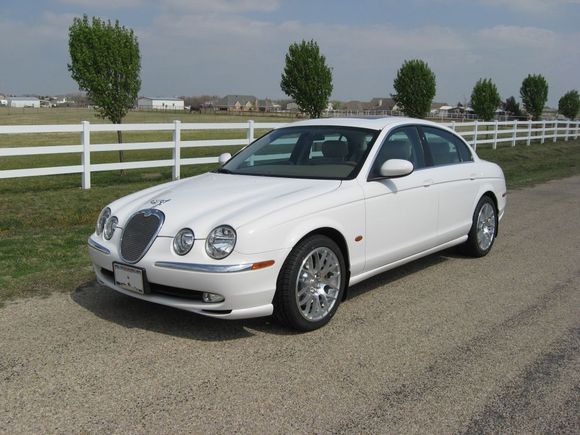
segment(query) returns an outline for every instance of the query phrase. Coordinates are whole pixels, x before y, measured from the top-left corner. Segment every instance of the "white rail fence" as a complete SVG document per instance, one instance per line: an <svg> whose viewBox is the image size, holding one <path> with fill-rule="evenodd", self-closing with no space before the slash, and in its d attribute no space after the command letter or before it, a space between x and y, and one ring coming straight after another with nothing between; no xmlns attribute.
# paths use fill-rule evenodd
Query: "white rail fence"
<svg viewBox="0 0 580 435"><path fill-rule="evenodd" d="M80 137L80 145L60 145L25 147L10 147L0 148L0 157L35 156L54 154L65 154L78 153L80 157L80 165L16 169L0 170L0 179L65 174L82 174L81 186L84 190L91 188L91 176L92 172L163 167L172 167L172 179L180 179L181 166L214 163L218 162L218 157L181 158L181 150L186 148L228 146L246 146L254 140L256 129L266 130L288 125L283 123L256 123L252 121L241 123L182 123L178 120L171 123L129 124L91 124L84 120L81 124L65 125L32 125L0 126L0 135L13 134L78 133ZM507 144L513 147L522 142L529 146L534 142L544 143L550 141L577 139L580 134L580 122L556 121L505 121L506 122L454 122L442 124L453 129L475 148L480 145L490 145L495 150L499 144ZM173 133L173 141L112 144L99 144L91 143L91 132L116 132L118 131L169 131ZM94 153L112 151L154 150L152 149L172 149L172 159L91 164L91 157ZM246 130L246 138L234 139L218 139L187 141L182 139L182 132L203 130Z"/></svg>

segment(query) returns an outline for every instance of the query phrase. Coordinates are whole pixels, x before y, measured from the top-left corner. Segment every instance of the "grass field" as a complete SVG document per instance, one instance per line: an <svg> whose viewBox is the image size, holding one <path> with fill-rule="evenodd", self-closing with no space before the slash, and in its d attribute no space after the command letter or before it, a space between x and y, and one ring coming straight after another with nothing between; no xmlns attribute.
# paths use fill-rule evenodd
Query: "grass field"
<svg viewBox="0 0 580 435"><path fill-rule="evenodd" d="M83 283L93 278L87 254L86 240L93 231L96 218L102 207L112 200L129 193L171 179L171 169L128 170L126 176L120 176L118 172L93 173L93 189L85 191L80 189L80 175L70 175L0 180L0 303L23 296L46 295L56 291L70 292ZM512 189L580 173L580 140L514 147L504 146L495 150L479 147L478 154L483 158L499 163L505 171L509 189ZM83 120L99 122L91 111L70 109L50 111L11 113L0 110L0 125L25 124L77 123ZM144 112L130 114L126 122L167 122L177 119L187 122L236 122L248 120L250 117ZM23 135L11 139L0 136L0 146L16 146L79 143L78 135L51 137L47 135ZM50 166L54 164L78 164L79 155L68 156L65 162L61 154L52 160L35 159L33 163L40 166ZM0 162L0 170L24 165L31 167L31 158L11 161L3 158ZM183 177L211 170L216 165L197 165L182 168ZM161 133L154 133L146 139L127 137L127 141L170 140ZM140 152L128 156L132 159L169 158L171 154L150 156ZM215 156L223 150L214 148L196 150L195 156L208 155ZM260 118L252 116L255 121L276 122L289 121L279 118ZM219 132L203 132L196 139L206 139ZM116 153L101 158L116 161ZM114 142L114 138L103 137L103 141ZM245 137L245 132L240 132L237 137ZM225 138L222 132L218 137Z"/></svg>

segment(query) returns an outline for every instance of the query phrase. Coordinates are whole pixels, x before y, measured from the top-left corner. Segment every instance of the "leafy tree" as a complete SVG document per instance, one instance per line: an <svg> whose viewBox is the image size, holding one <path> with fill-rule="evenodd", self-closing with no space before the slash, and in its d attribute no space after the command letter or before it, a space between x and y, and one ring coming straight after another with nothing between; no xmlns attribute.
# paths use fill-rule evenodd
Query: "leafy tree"
<svg viewBox="0 0 580 435"><path fill-rule="evenodd" d="M396 93L391 95L394 100L401 111L410 117L423 118L430 112L432 101L436 92L436 80L435 75L426 62L418 59L413 60L406 60L398 71L393 86Z"/></svg>
<svg viewBox="0 0 580 435"><path fill-rule="evenodd" d="M522 116L522 112L519 103L517 103L515 97L511 96L512 97L507 98L505 102L503 103L503 107L504 111L510 114L515 117L520 117Z"/></svg>
<svg viewBox="0 0 580 435"><path fill-rule="evenodd" d="M471 102L474 112L485 121L489 121L494 118L496 110L501 103L501 99L496 86L490 79L479 79L474 86L471 96Z"/></svg>
<svg viewBox="0 0 580 435"><path fill-rule="evenodd" d="M528 113L532 116L534 120L539 120L540 118L548 98L548 84L546 80L543 76L538 74L539 75L528 75L523 81L520 90L520 94L524 107Z"/></svg>
<svg viewBox="0 0 580 435"><path fill-rule="evenodd" d="M98 115L116 124L120 124L130 108L134 107L141 86L140 73L140 55L138 42L133 30L121 26L118 22L104 21L97 17L93 17L91 21L85 14L82 18L74 18L73 22L69 29L69 51L71 59L68 69L81 90L85 91L94 105ZM122 131L117 131L118 142L122 144ZM120 162L123 162L123 152L119 151Z"/></svg>
<svg viewBox="0 0 580 435"><path fill-rule="evenodd" d="M313 118L318 118L327 107L329 99L333 89L332 80L332 69L326 65L326 57L320 53L319 45L313 40L307 42L303 40L299 43L294 43L290 45L285 58L285 66L281 81L281 89L297 103L301 110Z"/></svg>
<svg viewBox="0 0 580 435"><path fill-rule="evenodd" d="M580 111L580 96L577 90L571 90L561 97L559 101L558 109L559 113L560 113L571 120L575 119Z"/></svg>

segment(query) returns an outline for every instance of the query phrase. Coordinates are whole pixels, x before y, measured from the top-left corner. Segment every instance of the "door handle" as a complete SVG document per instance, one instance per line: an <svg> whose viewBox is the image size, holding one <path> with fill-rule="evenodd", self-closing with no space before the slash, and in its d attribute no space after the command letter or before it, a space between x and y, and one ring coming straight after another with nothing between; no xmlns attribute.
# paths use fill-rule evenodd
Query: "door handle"
<svg viewBox="0 0 580 435"><path fill-rule="evenodd" d="M469 176L470 180L475 180L478 174L474 173L473 174L469 174L471 175Z"/></svg>
<svg viewBox="0 0 580 435"><path fill-rule="evenodd" d="M433 179L427 179L423 181L423 185L424 187L428 187L432 185L433 183Z"/></svg>

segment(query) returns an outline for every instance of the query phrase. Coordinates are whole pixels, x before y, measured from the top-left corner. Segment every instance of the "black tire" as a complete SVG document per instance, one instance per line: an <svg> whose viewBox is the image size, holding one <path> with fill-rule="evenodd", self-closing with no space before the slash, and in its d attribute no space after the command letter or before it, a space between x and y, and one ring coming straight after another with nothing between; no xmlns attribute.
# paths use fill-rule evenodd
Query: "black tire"
<svg viewBox="0 0 580 435"><path fill-rule="evenodd" d="M331 239L322 235L313 235L302 240L296 245L288 256L282 268L278 278L276 294L274 298L274 318L279 322L291 328L303 331L310 331L320 328L329 322L336 312L345 292L347 271L343 254L338 245ZM328 289L326 295L305 295L317 300L322 312L326 312L322 318L307 319L303 312L308 310L308 303L303 308L299 301L299 292L308 292L298 279L299 272L311 256L316 256L327 251L331 251L334 257L328 253L328 263L321 262L320 264L334 264L337 259L335 270L338 266L341 274L329 272L318 281L308 288L323 287ZM340 285L336 294L335 287L325 286L323 281L327 278ZM313 312L316 304L314 300L311 307ZM327 299L332 293L333 299ZM324 301L329 301L325 306Z"/></svg>
<svg viewBox="0 0 580 435"><path fill-rule="evenodd" d="M479 201L475 209L472 220L472 226L468 235L468 239L462 246L462 250L464 254L477 258L482 257L488 254L493 246L498 230L498 219L497 210L494 202L489 196L485 195ZM492 215L486 221L484 232L485 234L482 238L481 233L478 237L478 232L483 229L481 227L480 216L483 210L487 217L491 211ZM491 240L487 239L491 236Z"/></svg>

